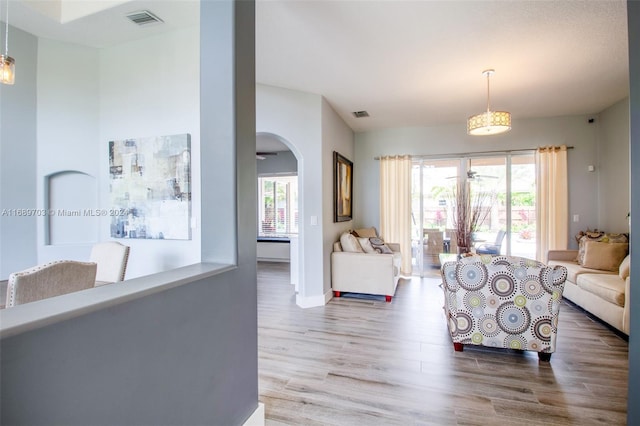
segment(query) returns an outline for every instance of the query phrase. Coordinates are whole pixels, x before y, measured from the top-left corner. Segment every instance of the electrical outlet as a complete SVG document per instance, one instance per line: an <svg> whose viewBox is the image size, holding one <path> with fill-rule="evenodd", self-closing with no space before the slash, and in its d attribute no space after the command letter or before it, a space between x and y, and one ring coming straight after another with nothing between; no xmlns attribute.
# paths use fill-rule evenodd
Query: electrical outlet
<svg viewBox="0 0 640 426"><path fill-rule="evenodd" d="M578 214L574 214L573 217L573 222L577 222L575 223L579 222L579 216Z"/></svg>

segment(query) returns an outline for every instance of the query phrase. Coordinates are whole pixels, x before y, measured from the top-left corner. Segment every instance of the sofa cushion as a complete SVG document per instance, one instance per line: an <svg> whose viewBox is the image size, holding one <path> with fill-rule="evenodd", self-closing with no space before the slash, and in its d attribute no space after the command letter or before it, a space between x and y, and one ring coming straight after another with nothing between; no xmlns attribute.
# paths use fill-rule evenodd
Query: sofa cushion
<svg viewBox="0 0 640 426"><path fill-rule="evenodd" d="M609 271L590 269L583 266L574 261L562 261L550 260L548 263L549 266L556 265L560 265L566 267L568 275L567 282L577 283L577 277L582 274L604 274L602 275L615 274Z"/></svg>
<svg viewBox="0 0 640 426"><path fill-rule="evenodd" d="M358 240L361 246L365 253L369 253L371 254L375 253L377 254L378 253L372 245L369 238L365 238L361 237Z"/></svg>
<svg viewBox="0 0 640 426"><path fill-rule="evenodd" d="M341 245L343 251L348 252L363 252L363 250L359 243L357 238L350 233L346 232L341 235L340 240Z"/></svg>
<svg viewBox="0 0 640 426"><path fill-rule="evenodd" d="M393 254L393 251L386 245L382 239L375 237L371 237L373 238L369 238L370 243L376 252L383 254Z"/></svg>
<svg viewBox="0 0 640 426"><path fill-rule="evenodd" d="M616 272L618 272L621 263L628 253L628 243L613 243L590 241L585 242L585 250L583 262L583 266L588 268Z"/></svg>
<svg viewBox="0 0 640 426"><path fill-rule="evenodd" d="M603 232L595 231L589 231L585 232L578 233L578 239L579 245L577 258L576 259L579 264L584 264L584 259L586 244L587 242L596 241L594 242L617 243L628 243L628 236L625 234L616 234L612 233L608 234Z"/></svg>
<svg viewBox="0 0 640 426"><path fill-rule="evenodd" d="M374 237L378 237L376 228L374 227L369 227L371 228L356 229L355 231L359 237L369 238Z"/></svg>
<svg viewBox="0 0 640 426"><path fill-rule="evenodd" d="M578 276L577 285L582 289L599 297L608 302L613 303L619 306L624 306L625 296L625 281L620 278L618 274L582 274Z"/></svg>
<svg viewBox="0 0 640 426"><path fill-rule="evenodd" d="M620 265L619 270L619 274L620 278L625 279L629 277L630 271L630 255L627 255L623 261Z"/></svg>

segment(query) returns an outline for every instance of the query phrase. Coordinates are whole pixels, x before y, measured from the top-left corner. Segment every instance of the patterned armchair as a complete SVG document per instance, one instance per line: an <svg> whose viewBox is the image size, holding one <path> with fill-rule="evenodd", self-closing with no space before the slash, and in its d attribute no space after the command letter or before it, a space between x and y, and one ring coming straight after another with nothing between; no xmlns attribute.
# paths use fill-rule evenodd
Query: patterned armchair
<svg viewBox="0 0 640 426"><path fill-rule="evenodd" d="M555 348L559 309L567 271L564 266L548 266L537 261L516 257L482 255L463 258L459 261L445 262L441 269L445 299L444 308L455 351L462 351L467 344L532 351L537 351L541 361L549 361Z"/></svg>

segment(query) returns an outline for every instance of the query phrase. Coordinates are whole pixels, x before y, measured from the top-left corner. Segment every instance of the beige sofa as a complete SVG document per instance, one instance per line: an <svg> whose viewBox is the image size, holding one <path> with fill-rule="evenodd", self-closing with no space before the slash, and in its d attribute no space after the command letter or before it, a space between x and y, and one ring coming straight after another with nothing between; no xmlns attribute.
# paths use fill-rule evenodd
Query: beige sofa
<svg viewBox="0 0 640 426"><path fill-rule="evenodd" d="M629 255L624 259L616 272L590 268L580 265L576 260L579 250L549 250L547 258L548 265L559 265L567 267L568 275L564 289L563 297L569 300L629 336L630 303L629 292L630 287L629 268Z"/></svg>
<svg viewBox="0 0 640 426"><path fill-rule="evenodd" d="M379 295L384 295L387 302L391 302L399 280L401 263L402 259L399 244L385 243L391 253L365 252L359 242L357 247L351 247L343 233L340 241L334 243L334 250L331 255L331 266L332 288L335 297L340 297L343 292ZM354 231L359 235L355 238L364 239L377 238L376 228L367 228Z"/></svg>

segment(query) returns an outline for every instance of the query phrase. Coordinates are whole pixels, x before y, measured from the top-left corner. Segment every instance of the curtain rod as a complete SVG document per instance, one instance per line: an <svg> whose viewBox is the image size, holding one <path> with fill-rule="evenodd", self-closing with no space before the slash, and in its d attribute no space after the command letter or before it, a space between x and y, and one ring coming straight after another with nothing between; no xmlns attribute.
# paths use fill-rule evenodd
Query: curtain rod
<svg viewBox="0 0 640 426"><path fill-rule="evenodd" d="M408 155L413 159L434 159L455 158L471 156L487 156L493 154L509 154L521 152L534 152L540 148L548 148L543 146L543 147L534 148L528 149L504 150L487 151L475 152L457 153L440 155L436 154L430 155L420 155L402 154L399 156ZM567 146L566 148L567 150L574 149L574 146ZM373 160L380 160L381 156L376 156ZM399 155L397 154L395 155L388 155L391 157Z"/></svg>

